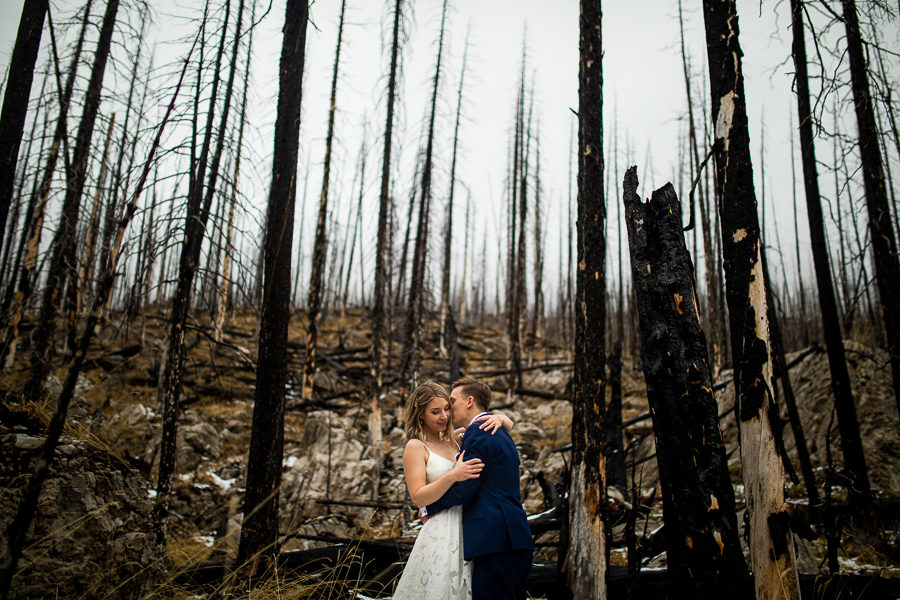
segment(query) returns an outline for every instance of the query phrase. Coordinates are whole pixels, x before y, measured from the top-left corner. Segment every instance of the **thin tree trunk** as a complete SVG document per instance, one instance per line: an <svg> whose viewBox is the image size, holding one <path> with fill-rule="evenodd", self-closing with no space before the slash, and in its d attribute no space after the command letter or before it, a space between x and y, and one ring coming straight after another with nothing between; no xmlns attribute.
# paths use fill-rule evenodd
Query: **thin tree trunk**
<svg viewBox="0 0 900 600"><path fill-rule="evenodd" d="M26 0L23 6L16 39L10 60L0 122L0 242L1 248L12 196L21 139L24 129L36 62L41 40L44 21L49 5L48 0Z"/></svg>
<svg viewBox="0 0 900 600"><path fill-rule="evenodd" d="M388 219L391 213L391 200L390 195L392 138L394 121L400 38L400 25L403 6L403 0L394 0L393 27L387 96L387 105L382 163L376 247L374 294L372 314L372 365L369 395L368 446L374 449L375 466L380 470L383 458L382 439L382 414L381 405L384 398L384 387L383 383L385 338L390 330L386 327L388 291L391 277L387 262L388 248L391 237L388 230Z"/></svg>
<svg viewBox="0 0 900 600"><path fill-rule="evenodd" d="M831 376L831 385L837 414L846 469L852 481L849 491L851 501L859 507L871 502L868 477L859 433L859 429L846 359L841 334L837 308L828 260L828 253L819 191L813 134L802 4L800 0L791 0L793 41L792 50L796 76L797 104L802 163L811 243L822 322ZM814 495L810 490L811 504ZM807 479L807 488L812 483ZM809 478L804 469L804 477Z"/></svg>
<svg viewBox="0 0 900 600"><path fill-rule="evenodd" d="M751 570L754 575L756 598L799 598L799 586L792 535L784 505L783 471L773 435L770 419L774 406L772 345L766 317L768 313L764 273L751 163L737 14L734 0L719 1L705 0L703 4L712 99L712 121L715 125L715 160L719 190L723 249L727 282L726 292L731 330L732 357L734 369L735 409L739 430L743 480L749 509Z"/></svg>
<svg viewBox="0 0 900 600"><path fill-rule="evenodd" d="M603 87L601 20L601 0L582 0L580 15L579 108L578 151L578 213L574 379L573 384L572 451L568 501L567 546L560 554L565 580L575 599L606 599L606 547L603 522L603 510L606 504L604 437L605 381L605 331L606 314L605 240L603 236L606 208L602 187L604 166L602 109Z"/></svg>
<svg viewBox="0 0 900 600"><path fill-rule="evenodd" d="M540 139L538 130L538 139L536 143L535 174L534 223L535 228L534 237L534 310L532 324L532 337L536 345L538 339L544 338L544 305L543 282L543 237L541 195L540 162Z"/></svg>
<svg viewBox="0 0 900 600"><path fill-rule="evenodd" d="M900 277L900 265L885 185L884 171L878 144L879 135L876 127L869 89L867 69L856 10L855 0L842 0L853 95L859 133L859 143L875 270L890 361L896 401L900 411L900 296L895 289Z"/></svg>
<svg viewBox="0 0 900 600"><path fill-rule="evenodd" d="M197 39L189 54L172 98L152 144L135 191L119 220L119 226L108 253L108 258L103 270L96 298L77 349L69 366L57 403L56 409L48 426L45 440L27 487L16 512L5 533L7 548L0 573L0 598L8 598L13 577L16 572L17 564L24 548L25 538L33 520L44 481L48 476L54 453L65 424L68 406L71 399L103 306L114 282L119 253L125 232L137 209L137 202L141 195L168 119L172 112L192 53Z"/></svg>
<svg viewBox="0 0 900 600"><path fill-rule="evenodd" d="M77 221L87 172L91 140L101 99L102 84L120 0L109 0L103 21L84 105L84 110L77 134L72 163L67 170L67 187L58 228L51 245L51 256L48 272L48 278L42 296L39 321L34 333L31 357L31 373L25 385L25 397L37 403L43 394L46 381L51 369L51 358L60 310L64 282L74 273L76 250L75 246Z"/></svg>
<svg viewBox="0 0 900 600"><path fill-rule="evenodd" d="M174 295L158 384L158 397L162 412L162 427L155 503L152 514L156 536L156 543L164 548L166 544L168 512L175 468L178 408L181 391L186 353L185 344L185 328L191 303L193 285L210 210L211 192L215 187L217 166L215 156L220 154L225 135L237 58L233 55L219 129L220 133L209 178L209 187L204 199L203 188L213 131L213 122L218 96L219 75L232 3L227 0L221 36L216 56L212 86L203 143L189 195L184 230L184 239L178 265L178 278ZM239 41L243 4L241 0L234 42L236 46Z"/></svg>
<svg viewBox="0 0 900 600"><path fill-rule="evenodd" d="M463 54L457 98L456 120L454 130L450 176L450 187L446 210L446 221L444 233L443 258L441 273L440 340L439 344L441 355L447 356L448 317L450 310L450 281L451 259L451 243L456 175L457 154L459 134L459 129L462 111L462 96L465 77L469 38L468 30Z"/></svg>
<svg viewBox="0 0 900 600"><path fill-rule="evenodd" d="M436 115L436 108L440 77L446 17L447 0L442 1L442 12L436 65L434 73L427 138L421 184L419 215L413 259L412 275L410 279L405 336L407 347L401 371L411 390L417 385L421 359L420 348L423 335L424 282L427 258L431 195L431 183L433 164L434 126Z"/></svg>
<svg viewBox="0 0 900 600"><path fill-rule="evenodd" d="M322 306L323 284L327 247L326 223L328 212L328 198L330 179L331 158L334 135L334 126L340 54L342 42L346 0L342 0L332 80L331 94L323 171L323 182L320 197L308 297L308 320L306 346L306 361L304 366L301 395L304 400L309 400L312 396L316 370L319 319Z"/></svg>
<svg viewBox="0 0 900 600"><path fill-rule="evenodd" d="M294 200L296 192L295 177L298 157L302 76L304 65L308 6L305 0L287 0L284 35L280 65L279 95L275 131L272 180L270 191L265 248L265 289L261 315L256 387L244 504L244 515L237 561L247 577L257 576L274 568L278 551L278 502L284 442L284 404L287 379L287 340L291 293L290 281Z"/></svg>

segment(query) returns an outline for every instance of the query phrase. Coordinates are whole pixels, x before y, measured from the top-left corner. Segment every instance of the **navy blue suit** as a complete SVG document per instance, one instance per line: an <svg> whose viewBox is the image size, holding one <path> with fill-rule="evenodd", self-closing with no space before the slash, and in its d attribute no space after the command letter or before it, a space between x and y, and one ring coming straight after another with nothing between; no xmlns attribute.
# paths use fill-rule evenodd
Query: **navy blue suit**
<svg viewBox="0 0 900 600"><path fill-rule="evenodd" d="M525 598L525 586L534 548L533 539L520 498L519 455L507 430L500 428L494 435L479 428L481 421L467 427L461 446L465 460L480 458L485 464L479 477L455 483L437 502L427 506L428 514L432 515L451 506L463 505L464 559L473 561L473 599Z"/></svg>

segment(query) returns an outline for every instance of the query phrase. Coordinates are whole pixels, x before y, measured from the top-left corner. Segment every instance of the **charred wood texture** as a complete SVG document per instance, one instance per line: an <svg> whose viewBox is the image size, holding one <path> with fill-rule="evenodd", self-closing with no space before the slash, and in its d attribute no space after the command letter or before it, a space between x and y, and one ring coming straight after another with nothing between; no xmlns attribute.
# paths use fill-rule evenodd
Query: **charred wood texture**
<svg viewBox="0 0 900 600"><path fill-rule="evenodd" d="M25 397L37 402L43 394L45 383L51 369L51 357L61 308L62 294L65 284L75 273L76 241L76 229L84 187L86 182L92 135L99 110L103 80L109 55L114 27L119 6L119 0L109 0L104 16L84 105L84 109L78 130L71 164L67 165L67 185L59 225L52 242L48 278L42 295L39 324L34 333L31 361L32 371L25 387Z"/></svg>
<svg viewBox="0 0 900 600"><path fill-rule="evenodd" d="M682 596L720 599L731 587L733 580L747 574L740 545L733 490L729 476L725 449L718 423L717 405L713 390L705 335L700 325L693 266L682 232L680 203L671 184L653 192L651 199L645 204L636 193L638 182L635 167L630 167L624 178L625 218L629 241L633 282L639 319L641 355L657 451L666 532L667 568Z"/></svg>
<svg viewBox="0 0 900 600"><path fill-rule="evenodd" d="M605 404L605 325L606 321L605 234L606 207L603 192L603 164L601 0L582 0L581 5L580 24L578 159L578 201L575 339L572 432L572 464L570 476L567 538L562 567L566 583L575 598L606 598L606 545L602 516L605 499L605 465L603 425Z"/></svg>
<svg viewBox="0 0 900 600"><path fill-rule="evenodd" d="M280 484L284 438L284 406L287 377L287 335L291 295L291 252L302 90L308 8L306 0L289 0L286 7L280 70L278 105L275 128L272 180L269 197L268 224L265 245L265 266L264 299L261 317L256 391L248 462L244 512L238 555L238 564L246 564L245 574L252 576L271 567L278 553L278 491Z"/></svg>
<svg viewBox="0 0 900 600"><path fill-rule="evenodd" d="M2 246L7 217L13 193L16 168L21 140L24 129L28 104L44 22L48 9L48 0L26 0L23 7L16 39L10 62L0 121L0 246Z"/></svg>
<svg viewBox="0 0 900 600"><path fill-rule="evenodd" d="M859 133L859 146L875 270L875 277L879 293L897 404L900 410L900 294L896 294L896 286L900 278L900 263L887 195L885 175L879 144L880 135L876 123L869 87L866 58L854 0L842 0L843 16L845 27L853 97Z"/></svg>
<svg viewBox="0 0 900 600"><path fill-rule="evenodd" d="M799 598L798 580L790 527L774 529L768 527L772 517L777 517L784 509L783 469L772 431L773 417L777 417L773 383L774 371L772 347L767 319L768 312L761 244L751 161L737 12L734 0L704 0L703 5L710 79L712 121L715 125L714 151L726 288L735 388L735 405L742 461L742 473L750 516L750 553L757 598Z"/></svg>
<svg viewBox="0 0 900 600"><path fill-rule="evenodd" d="M856 424L856 415L840 327L840 321L829 262L826 235L818 181L814 142L802 5L800 0L791 0L793 44L792 49L795 72L798 118L804 185L812 253L825 342L827 348L832 390L841 433L850 422ZM847 470L853 481L859 481L858 468L862 468L861 475L866 477L865 464L860 446L858 454L851 448L841 446L847 461ZM811 505L816 503L815 479L804 467L804 476L807 487L814 485L810 496ZM861 498L860 492L863 488L851 484L850 497L856 501ZM859 428L855 425L855 436L859 442ZM854 458L862 461L858 466ZM805 443L801 451L806 452Z"/></svg>

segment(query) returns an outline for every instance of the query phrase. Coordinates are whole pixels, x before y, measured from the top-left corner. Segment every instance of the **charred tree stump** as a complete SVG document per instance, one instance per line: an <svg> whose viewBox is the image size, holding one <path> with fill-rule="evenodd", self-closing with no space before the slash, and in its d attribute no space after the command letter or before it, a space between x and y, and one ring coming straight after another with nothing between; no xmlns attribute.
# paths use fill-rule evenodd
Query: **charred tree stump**
<svg viewBox="0 0 900 600"><path fill-rule="evenodd" d="M638 182L635 166L627 171L624 181L624 205L639 323L641 356L654 432L662 493L668 570L681 597L722 598L734 582L747 574L739 540L734 495L727 468L727 457L718 424L717 406L713 391L705 336L701 327L695 290L694 269L683 237L680 204L671 183L656 191L645 204L636 193Z"/></svg>

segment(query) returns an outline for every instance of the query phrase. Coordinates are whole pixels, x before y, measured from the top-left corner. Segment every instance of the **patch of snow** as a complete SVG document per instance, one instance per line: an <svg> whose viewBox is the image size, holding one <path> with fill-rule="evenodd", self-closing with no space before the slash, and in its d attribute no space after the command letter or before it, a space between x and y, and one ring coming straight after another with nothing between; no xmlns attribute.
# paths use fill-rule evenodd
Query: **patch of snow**
<svg viewBox="0 0 900 600"><path fill-rule="evenodd" d="M214 537L210 535L202 535L197 538L201 543L208 547L212 547L215 541Z"/></svg>
<svg viewBox="0 0 900 600"><path fill-rule="evenodd" d="M153 499L157 498L157 491L154 489L150 488L149 490L148 488L148 498Z"/></svg>
<svg viewBox="0 0 900 600"><path fill-rule="evenodd" d="M283 460L283 467L288 469L292 468L296 464L299 458L293 455L288 457Z"/></svg>
<svg viewBox="0 0 900 600"><path fill-rule="evenodd" d="M227 490L231 488L236 482L236 478L224 479L220 478L217 474L213 472L209 472L208 475L212 479L213 483L223 490Z"/></svg>

